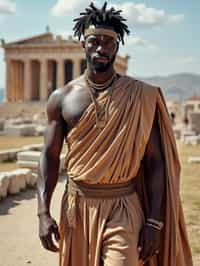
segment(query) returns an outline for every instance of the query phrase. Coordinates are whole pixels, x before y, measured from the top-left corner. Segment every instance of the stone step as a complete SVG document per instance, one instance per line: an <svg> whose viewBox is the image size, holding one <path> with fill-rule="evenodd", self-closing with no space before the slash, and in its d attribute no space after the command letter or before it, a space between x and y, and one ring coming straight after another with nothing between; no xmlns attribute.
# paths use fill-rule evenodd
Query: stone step
<svg viewBox="0 0 200 266"><path fill-rule="evenodd" d="M37 178L37 176L33 174L31 170L29 169L19 169L15 170L7 172L1 172L0 175L0 198L4 198L5 197L9 194L14 194L18 193L22 190L23 190L28 186L35 186Z"/></svg>
<svg viewBox="0 0 200 266"><path fill-rule="evenodd" d="M39 161L41 152L39 151L21 151L23 152L18 152L17 156L17 160L20 161L26 161L37 162Z"/></svg>
<svg viewBox="0 0 200 266"><path fill-rule="evenodd" d="M5 150L1 150L0 153L0 162L9 161L15 161L17 158L17 153L21 150L19 149L9 149Z"/></svg>

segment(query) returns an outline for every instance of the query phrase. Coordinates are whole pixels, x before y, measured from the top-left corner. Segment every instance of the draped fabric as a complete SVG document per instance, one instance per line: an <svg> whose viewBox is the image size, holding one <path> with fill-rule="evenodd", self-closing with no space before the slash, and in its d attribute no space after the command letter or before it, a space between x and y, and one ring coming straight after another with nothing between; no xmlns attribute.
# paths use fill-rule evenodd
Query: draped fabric
<svg viewBox="0 0 200 266"><path fill-rule="evenodd" d="M163 208L165 215L165 226L163 231L162 244L162 249L158 257L153 259L145 265L152 266L192 266L191 252L188 243L186 231L179 192L180 176L180 165L175 141L171 125L164 98L160 89L142 82L123 75L113 84L114 88L111 103L109 107L109 120L104 129L98 129L95 125L95 108L93 103L90 104L81 117L77 124L69 133L67 137L67 141L69 145L69 151L66 158L66 165L68 176L75 181L79 181L91 184L115 184L127 182L132 179L137 177L138 189L138 193L144 214L148 213L148 199L144 180L148 179L148 174L143 168L142 175L138 175L141 168L143 158L150 134L155 114L156 111L158 115L162 147L165 160L165 173L166 193ZM64 220L67 212L66 201L67 200L63 200L61 215L61 227L62 243L70 245L70 241L67 237L63 225L67 226ZM105 104L107 99L107 92L98 97L99 104ZM134 211L127 207L127 212ZM67 195L63 196L66 199Z"/></svg>

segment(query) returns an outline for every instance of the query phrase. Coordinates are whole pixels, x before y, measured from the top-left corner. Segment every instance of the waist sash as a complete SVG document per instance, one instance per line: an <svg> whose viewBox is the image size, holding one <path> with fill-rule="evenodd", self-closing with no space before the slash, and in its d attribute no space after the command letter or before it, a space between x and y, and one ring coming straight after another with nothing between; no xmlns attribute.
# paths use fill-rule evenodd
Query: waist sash
<svg viewBox="0 0 200 266"><path fill-rule="evenodd" d="M80 182L75 182L70 177L66 186L66 190L64 194L63 199L62 206L63 204L64 209L66 209L66 217L68 226L74 228L76 227L76 214L77 210L78 200L79 197L90 198L103 199L108 198L108 199L121 197L129 195L135 192L136 191L135 180L133 179L130 181L125 183L109 184L91 184Z"/></svg>

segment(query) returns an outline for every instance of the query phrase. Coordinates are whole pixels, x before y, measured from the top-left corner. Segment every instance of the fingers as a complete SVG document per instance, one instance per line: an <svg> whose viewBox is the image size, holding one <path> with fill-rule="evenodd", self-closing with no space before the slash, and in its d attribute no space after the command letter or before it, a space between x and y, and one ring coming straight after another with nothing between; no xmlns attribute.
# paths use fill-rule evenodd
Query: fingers
<svg viewBox="0 0 200 266"><path fill-rule="evenodd" d="M56 241L59 242L60 238L59 230L57 224L54 224L52 227L52 231L54 235Z"/></svg>
<svg viewBox="0 0 200 266"><path fill-rule="evenodd" d="M158 254L159 253L158 249L156 249L154 245L153 246L153 242L152 244L147 242L146 241L143 247L143 248L140 253L140 258L138 258L144 262L142 263L145 263L153 256Z"/></svg>
<svg viewBox="0 0 200 266"><path fill-rule="evenodd" d="M59 249L58 248L53 242L52 237L51 235L47 235L47 236L44 237L44 236L40 238L41 240L41 242L44 248L50 251L54 252L58 252Z"/></svg>
<svg viewBox="0 0 200 266"><path fill-rule="evenodd" d="M55 224L53 224L50 229L49 233L47 235L43 236L40 237L43 247L48 250L54 252L58 252L59 248L55 245L52 238L52 235L53 233L57 242L59 241L60 237L58 229L58 226Z"/></svg>
<svg viewBox="0 0 200 266"><path fill-rule="evenodd" d="M149 256L149 255L151 252L152 245L151 247L150 243L148 243L145 241L140 255L140 259L144 262L146 262L148 260Z"/></svg>

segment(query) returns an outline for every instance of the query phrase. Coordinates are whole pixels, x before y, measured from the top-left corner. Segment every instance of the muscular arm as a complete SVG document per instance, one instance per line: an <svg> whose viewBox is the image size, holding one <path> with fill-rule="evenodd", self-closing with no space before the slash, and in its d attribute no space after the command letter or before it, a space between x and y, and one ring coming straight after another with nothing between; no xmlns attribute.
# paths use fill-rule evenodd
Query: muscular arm
<svg viewBox="0 0 200 266"><path fill-rule="evenodd" d="M52 232L58 242L59 239L59 234L57 225L55 220L51 217L50 212L50 206L52 195L58 180L59 172L60 155L62 148L64 137L67 133L66 125L62 117L61 112L61 91L55 91L50 97L47 104L47 108L48 124L45 132L44 143L44 147L40 157L38 182L37 183L38 204L39 224L39 233L41 241L44 247L49 250L54 251L58 251L57 247L54 244L52 238Z"/></svg>
<svg viewBox="0 0 200 266"><path fill-rule="evenodd" d="M45 132L44 143L44 148L41 154L39 166L39 176L37 184L38 198L38 213L49 213L49 211L52 194L57 183L58 178L59 168L60 159L59 159L62 147L66 129L63 119L61 115L60 97L59 92L55 92L51 96L47 104L47 108L48 124Z"/></svg>
<svg viewBox="0 0 200 266"><path fill-rule="evenodd" d="M154 120L149 140L146 149L144 158L145 176L145 182L148 195L149 203L149 213L147 213L147 218L151 218L162 222L164 218L162 212L162 203L164 198L165 188L165 176L164 161L164 157L161 144L161 139L159 127L157 114L156 113ZM150 226L145 224L140 233L139 241L138 243L139 257L144 263L159 250L160 246L160 231Z"/></svg>

